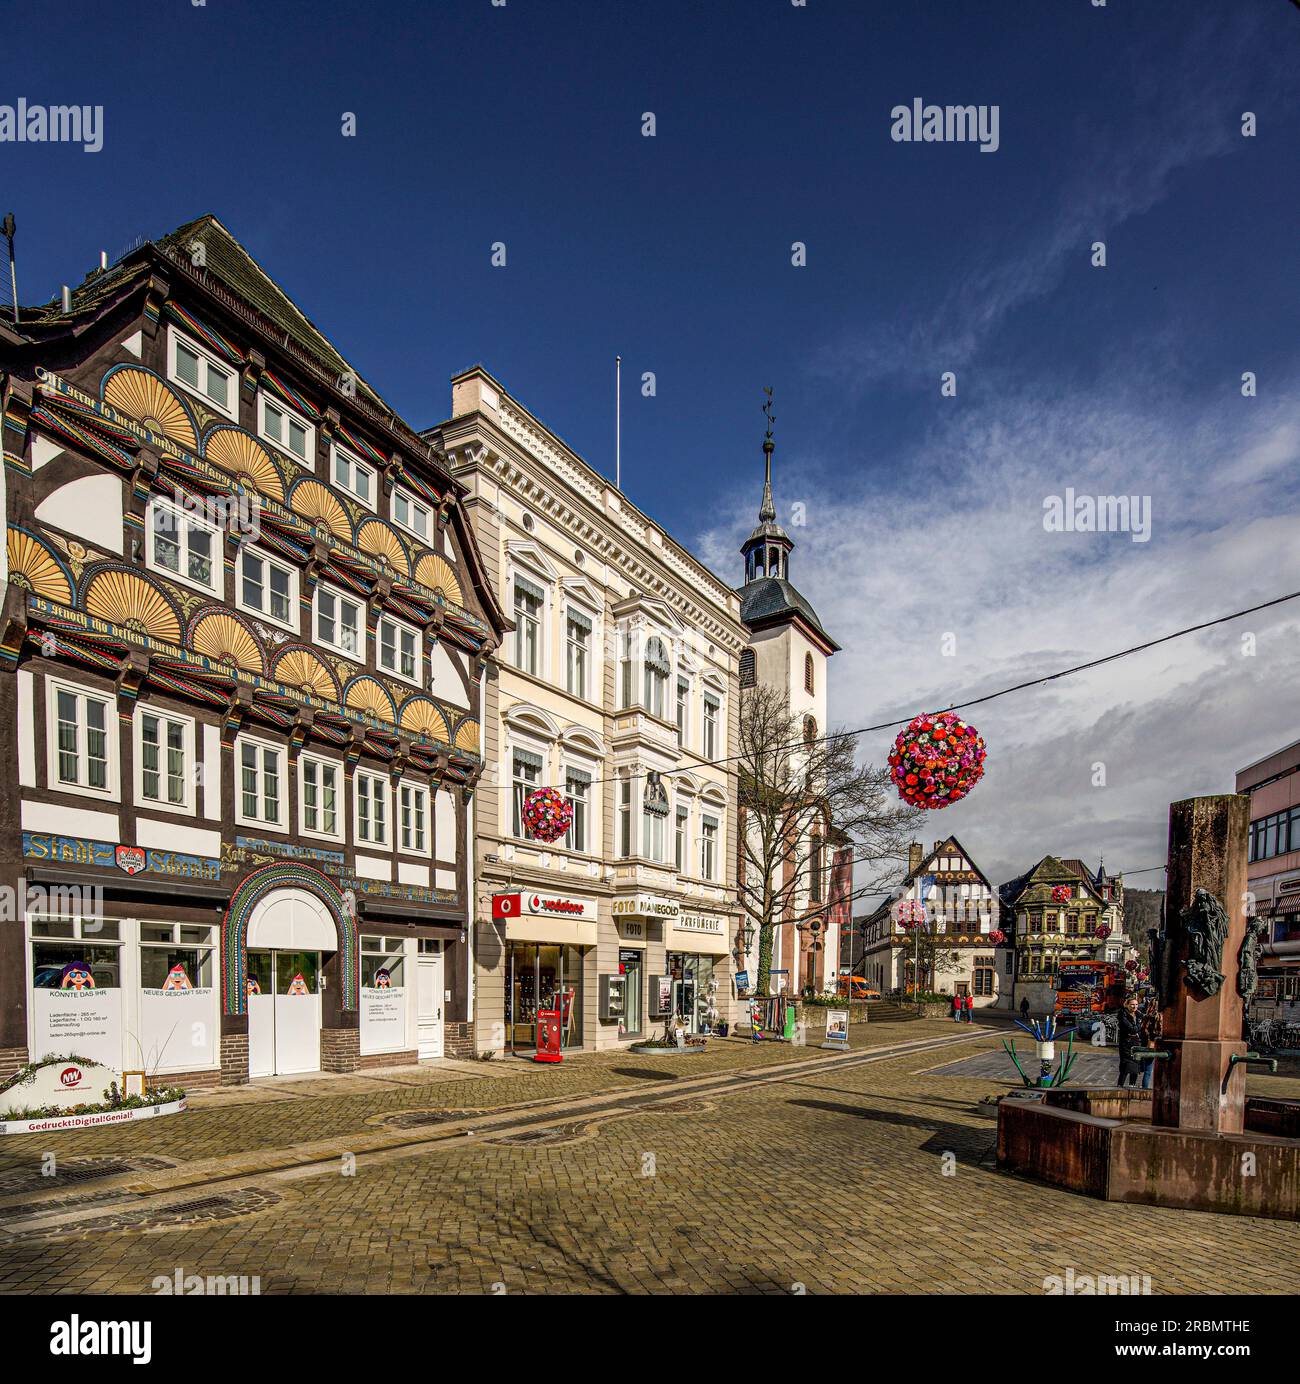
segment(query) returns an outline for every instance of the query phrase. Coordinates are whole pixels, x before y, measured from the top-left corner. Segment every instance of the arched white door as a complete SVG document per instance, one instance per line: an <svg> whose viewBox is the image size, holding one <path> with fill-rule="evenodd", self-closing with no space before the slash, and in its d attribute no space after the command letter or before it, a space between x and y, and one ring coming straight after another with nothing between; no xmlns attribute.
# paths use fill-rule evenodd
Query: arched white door
<svg viewBox="0 0 1300 1384"><path fill-rule="evenodd" d="M251 1077L318 1071L320 1066L321 992L321 953L338 950L337 931L329 911L318 898L304 890L289 888L272 892L258 904L249 923L247 936L249 1028L249 1071Z"/></svg>

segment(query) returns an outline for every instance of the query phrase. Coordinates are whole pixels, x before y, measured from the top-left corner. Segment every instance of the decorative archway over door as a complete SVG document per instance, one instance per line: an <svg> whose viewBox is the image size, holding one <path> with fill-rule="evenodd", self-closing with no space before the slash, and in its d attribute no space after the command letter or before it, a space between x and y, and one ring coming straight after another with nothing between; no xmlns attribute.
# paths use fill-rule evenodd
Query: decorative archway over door
<svg viewBox="0 0 1300 1384"><path fill-rule="evenodd" d="M359 1009L359 944L354 914L340 888L321 872L299 863L267 865L249 874L233 894L222 925L222 1012L228 1015L247 1014L246 986L248 930L258 908L276 890L304 893L323 904L333 924L339 958L340 1007L346 1011ZM311 919L272 922L266 919L269 926L312 929Z"/></svg>

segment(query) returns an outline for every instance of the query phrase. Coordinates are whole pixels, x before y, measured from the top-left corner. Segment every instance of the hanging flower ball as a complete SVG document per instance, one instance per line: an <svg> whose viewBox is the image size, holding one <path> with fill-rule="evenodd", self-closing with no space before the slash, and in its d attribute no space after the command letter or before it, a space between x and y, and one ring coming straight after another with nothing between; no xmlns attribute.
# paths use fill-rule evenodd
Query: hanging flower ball
<svg viewBox="0 0 1300 1384"><path fill-rule="evenodd" d="M918 900L910 899L900 899L893 908L895 919L899 926L905 930L910 930L926 921L926 909L924 903Z"/></svg>
<svg viewBox="0 0 1300 1384"><path fill-rule="evenodd" d="M1131 958L1124 963L1125 970L1132 974L1136 974L1139 970L1139 963L1135 958Z"/></svg>
<svg viewBox="0 0 1300 1384"><path fill-rule="evenodd" d="M1006 935L1001 929L993 929L988 935L989 941L994 945L1001 945L1006 939Z"/></svg>
<svg viewBox="0 0 1300 1384"><path fill-rule="evenodd" d="M571 804L557 789L547 787L536 790L525 798L523 806L523 821L528 833L532 838L551 844L563 837L571 825L573 813Z"/></svg>
<svg viewBox="0 0 1300 1384"><path fill-rule="evenodd" d="M1071 891L1070 886L1064 884L1055 886L1051 890L1051 900L1058 903L1064 903L1069 901L1071 897Z"/></svg>
<svg viewBox="0 0 1300 1384"><path fill-rule="evenodd" d="M965 797L983 775L986 752L985 742L975 729L952 712L916 716L897 737L888 761L892 780L904 802L930 810L942 808Z"/></svg>
<svg viewBox="0 0 1300 1384"><path fill-rule="evenodd" d="M1111 929L1109 926L1102 924L1095 929L1095 934L1098 938L1103 940L1111 935Z"/></svg>

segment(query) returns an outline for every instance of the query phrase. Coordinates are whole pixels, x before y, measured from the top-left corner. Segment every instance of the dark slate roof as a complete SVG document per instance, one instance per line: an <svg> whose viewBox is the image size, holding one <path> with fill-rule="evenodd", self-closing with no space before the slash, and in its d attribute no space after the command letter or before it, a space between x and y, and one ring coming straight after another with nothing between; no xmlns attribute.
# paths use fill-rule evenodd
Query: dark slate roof
<svg viewBox="0 0 1300 1384"><path fill-rule="evenodd" d="M840 647L824 630L815 610L804 596L785 579L765 575L743 585L737 590L741 600L741 620L751 627L789 617L798 616L813 627L834 650Z"/></svg>

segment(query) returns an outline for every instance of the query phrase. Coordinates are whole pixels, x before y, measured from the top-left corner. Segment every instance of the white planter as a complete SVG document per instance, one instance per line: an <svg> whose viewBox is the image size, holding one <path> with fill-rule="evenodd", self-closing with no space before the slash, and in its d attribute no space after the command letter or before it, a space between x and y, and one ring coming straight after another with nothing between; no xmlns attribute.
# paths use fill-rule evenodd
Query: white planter
<svg viewBox="0 0 1300 1384"><path fill-rule="evenodd" d="M0 1135L87 1128L118 1124L184 1112L188 1103L183 1099L156 1106L147 1106L76 1115L72 1114L37 1119L0 1122Z"/></svg>

